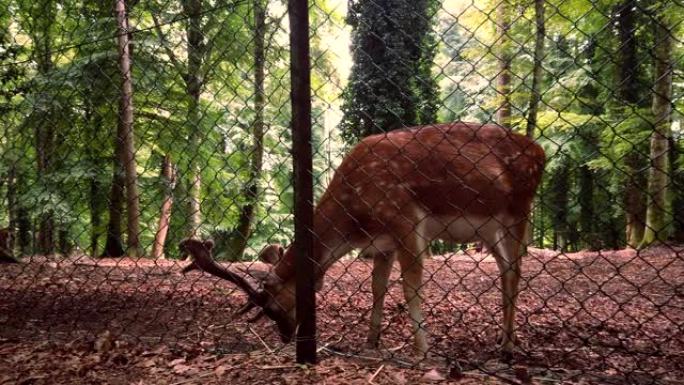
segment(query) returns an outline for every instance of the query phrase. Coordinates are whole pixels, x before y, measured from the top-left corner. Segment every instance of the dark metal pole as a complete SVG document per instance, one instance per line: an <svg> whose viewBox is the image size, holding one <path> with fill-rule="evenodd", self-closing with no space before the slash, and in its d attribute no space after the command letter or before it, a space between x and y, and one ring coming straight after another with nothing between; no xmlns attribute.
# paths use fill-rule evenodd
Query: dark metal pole
<svg viewBox="0 0 684 385"><path fill-rule="evenodd" d="M290 26L291 80L291 94L292 118L294 174L295 209L295 238L294 245L296 253L296 306L297 322L296 351L298 363L316 363L315 314L315 306L313 248L313 188L311 134L311 101L310 78L309 37L308 0L289 0L288 7Z"/></svg>

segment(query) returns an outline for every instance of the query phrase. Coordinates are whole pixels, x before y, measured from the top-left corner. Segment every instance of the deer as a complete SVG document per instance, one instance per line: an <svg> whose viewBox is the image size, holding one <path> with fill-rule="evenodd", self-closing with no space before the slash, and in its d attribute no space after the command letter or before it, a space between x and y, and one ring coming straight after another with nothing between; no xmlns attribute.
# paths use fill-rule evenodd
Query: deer
<svg viewBox="0 0 684 385"><path fill-rule="evenodd" d="M543 173L545 154L542 148L531 139L494 124L456 122L406 128L366 137L353 147L343 159L314 211L314 237L313 258L316 268L312 279L319 291L326 269L355 248L373 257L372 284L373 305L367 343L377 346L380 337L384 299L394 260L399 262L404 297L414 337L415 354L424 356L428 353L427 330L421 309L423 284L423 261L428 253L429 242L438 239L460 243L483 242L493 255L500 272L503 314L498 340L503 357L511 357L517 342L515 316L522 261L527 249L525 242L532 202ZM261 309L255 320L264 314L274 321L284 344L291 340L296 329L295 299L295 248L272 245L264 249L260 258L269 264L267 270L251 269L250 273L258 284L253 284L241 274L214 261L211 251L214 243L193 239L181 241L181 253L192 256L194 264L203 271L231 282L247 294L249 301L238 313L244 313L255 307Z"/></svg>

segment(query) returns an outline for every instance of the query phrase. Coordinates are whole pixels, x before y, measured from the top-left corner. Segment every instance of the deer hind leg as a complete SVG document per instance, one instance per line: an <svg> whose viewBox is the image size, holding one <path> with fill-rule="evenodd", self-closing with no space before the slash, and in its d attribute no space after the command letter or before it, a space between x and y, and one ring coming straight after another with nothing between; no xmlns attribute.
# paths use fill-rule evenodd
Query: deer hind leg
<svg viewBox="0 0 684 385"><path fill-rule="evenodd" d="M415 349L418 356L424 357L428 351L427 334L421 309L422 297L422 288L423 258L427 248L427 241L417 234L411 236L407 237L397 251L398 259L401 267L401 271L404 295L407 305L414 335L415 341Z"/></svg>
<svg viewBox="0 0 684 385"><path fill-rule="evenodd" d="M526 220L509 227L503 227L497 231L495 239L489 245L495 258L500 271L502 284L503 324L500 339L500 344L504 358L510 359L517 341L515 326L515 306L518 294L518 288L521 272L521 265L522 259L525 233L527 224Z"/></svg>
<svg viewBox="0 0 684 385"><path fill-rule="evenodd" d="M370 322L370 327L367 342L370 347L374 348L378 347L381 330L381 325L383 316L384 300L387 292L388 282L394 259L393 253L376 253L373 257L372 286L373 305Z"/></svg>

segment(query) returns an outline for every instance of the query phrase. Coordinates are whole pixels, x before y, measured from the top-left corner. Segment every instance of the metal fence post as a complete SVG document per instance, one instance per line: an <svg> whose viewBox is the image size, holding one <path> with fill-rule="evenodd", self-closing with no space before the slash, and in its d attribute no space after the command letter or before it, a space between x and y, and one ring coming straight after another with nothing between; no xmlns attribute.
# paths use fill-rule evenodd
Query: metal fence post
<svg viewBox="0 0 684 385"><path fill-rule="evenodd" d="M314 266L312 258L313 254L313 187L311 133L311 100L310 77L309 38L308 0L289 0L288 7L290 26L291 82L294 178L295 206L295 238L294 245L296 252L296 304L297 322L296 351L298 363L316 363L316 348L315 295L313 282Z"/></svg>

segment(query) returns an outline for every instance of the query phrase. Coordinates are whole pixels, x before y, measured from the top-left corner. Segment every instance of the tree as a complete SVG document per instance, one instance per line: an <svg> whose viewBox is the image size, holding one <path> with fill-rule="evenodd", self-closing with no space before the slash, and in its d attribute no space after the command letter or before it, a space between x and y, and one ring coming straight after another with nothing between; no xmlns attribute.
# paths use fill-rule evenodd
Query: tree
<svg viewBox="0 0 684 385"><path fill-rule="evenodd" d="M129 255L137 256L141 254L141 250L139 238L140 232L139 218L140 214L139 198L137 188L136 153L134 141L133 118L133 98L132 77L129 46L128 23L126 13L125 0L116 0L116 14L118 29L118 42L119 64L122 80L118 126L119 138L123 140L122 162L125 173L125 181L127 224L127 251Z"/></svg>
<svg viewBox="0 0 684 385"><path fill-rule="evenodd" d="M53 70L52 46L54 37L52 32L55 27L57 10L54 2L47 0L41 0L33 2L20 2L24 16L24 25L32 40L33 55L36 65L36 71L38 75L47 78ZM41 178L44 191L50 191L48 175L53 171L53 155L55 151L55 136L53 118L52 114L54 110L51 101L51 94L45 86L35 90L35 102L33 110L27 120L28 127L33 128L36 154L36 173ZM40 215L38 235L37 237L38 249L41 253L49 254L55 252L55 228L54 213L50 206L47 206Z"/></svg>
<svg viewBox="0 0 684 385"><path fill-rule="evenodd" d="M184 214L186 222L185 231L186 237L198 237L201 224L201 194L202 190L201 171L199 165L200 141L204 138L201 105L201 96L219 62L224 59L220 56L231 51L224 46L222 51L216 50L217 42L229 38L223 34L231 32L230 28L224 28L217 19L226 13L216 11L204 12L205 1L201 0L182 0L180 6L185 22L184 39L174 45L168 37L173 34L164 32L158 16L165 5L156 5L150 14L153 20L159 41L175 71L183 79L186 111L183 133L188 140L181 154L179 172L183 186L181 190L187 192L187 204ZM184 45L185 52L182 56L175 53L176 46ZM230 37L235 40L239 35L235 34ZM215 32L216 28L220 31L225 29L225 32ZM225 11L229 12L232 8L228 7ZM214 35L207 35L212 30ZM231 40L228 44L235 44Z"/></svg>
<svg viewBox="0 0 684 385"><path fill-rule="evenodd" d="M432 34L433 17L436 10L436 2L432 0L383 0L379 1L359 0L351 5L346 22L353 27L353 65L349 83L343 94L344 99L342 109L344 115L341 125L342 136L349 142L354 142L362 137L418 124L436 123L437 103L437 87L432 73L435 51L435 43Z"/></svg>
<svg viewBox="0 0 684 385"><path fill-rule="evenodd" d="M510 128L511 120L511 66L512 58L511 54L510 29L510 20L508 0L501 0L496 7L496 24L498 39L496 52L498 65L497 82L496 90L499 101L497 108L497 119L498 124L504 127Z"/></svg>
<svg viewBox="0 0 684 385"><path fill-rule="evenodd" d="M264 111L266 104L264 88L265 84L265 74L266 54L265 50L266 18L266 5L264 0L253 0L254 35L254 71L253 75L254 87L253 105L254 115L252 126L253 145L250 151L249 178L244 188L243 194L245 202L240 209L237 224L233 229L227 242L227 253L231 256L238 256L242 255L252 232L252 226L259 197L259 181L262 170L264 147L263 143L265 126L264 117Z"/></svg>
<svg viewBox="0 0 684 385"><path fill-rule="evenodd" d="M655 63L652 110L654 118L650 144L650 164L647 194L648 198L644 236L639 246L645 247L657 242L663 242L667 239L669 230L668 197L668 174L669 170L668 159L668 139L670 135L672 95L673 55L672 56L673 45L672 28L664 11L660 9L655 16L654 50L653 55Z"/></svg>
<svg viewBox="0 0 684 385"><path fill-rule="evenodd" d="M622 110L626 114L633 114L641 102L639 80L639 61L637 55L638 38L636 34L636 0L626 0L616 8L617 18L618 41L617 80L617 96L625 106ZM646 211L644 194L642 186L646 184L646 178L639 170L643 168L644 158L635 144L625 156L626 182L624 197L625 218L626 224L625 231L626 245L636 247L643 237Z"/></svg>
<svg viewBox="0 0 684 385"><path fill-rule="evenodd" d="M537 124L539 104L541 100L542 64L544 56L544 42L546 33L545 24L545 0L534 0L535 10L535 22L536 26L535 43L533 58L533 62L532 81L529 105L527 119L526 135L533 139Z"/></svg>
<svg viewBox="0 0 684 385"><path fill-rule="evenodd" d="M173 202L173 191L176 182L175 169L168 154L163 157L161 171L161 177L163 184L163 201L161 205L157 231L155 235L151 257L155 259L164 258L164 247L169 228L171 213Z"/></svg>

